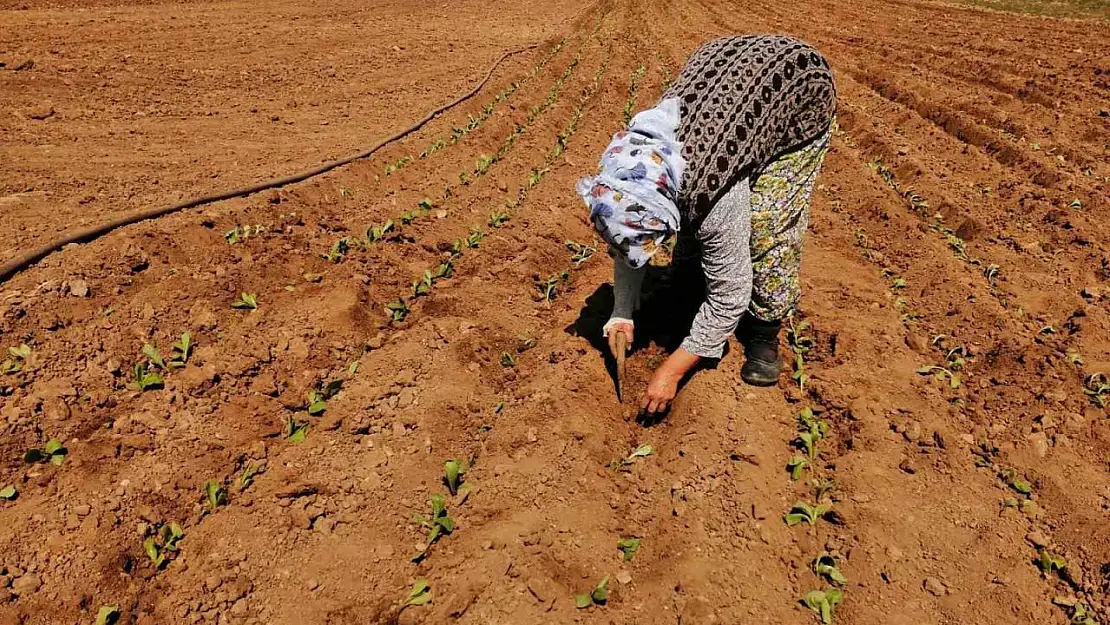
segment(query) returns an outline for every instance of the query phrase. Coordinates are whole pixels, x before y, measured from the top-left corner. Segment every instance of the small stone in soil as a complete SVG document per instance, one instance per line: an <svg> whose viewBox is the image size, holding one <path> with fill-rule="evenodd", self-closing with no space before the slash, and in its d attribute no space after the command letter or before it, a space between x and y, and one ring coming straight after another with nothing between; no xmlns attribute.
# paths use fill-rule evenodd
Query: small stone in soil
<svg viewBox="0 0 1110 625"><path fill-rule="evenodd" d="M938 578L929 577L924 580L923 587L927 592L936 596L943 596L948 593L946 586Z"/></svg>

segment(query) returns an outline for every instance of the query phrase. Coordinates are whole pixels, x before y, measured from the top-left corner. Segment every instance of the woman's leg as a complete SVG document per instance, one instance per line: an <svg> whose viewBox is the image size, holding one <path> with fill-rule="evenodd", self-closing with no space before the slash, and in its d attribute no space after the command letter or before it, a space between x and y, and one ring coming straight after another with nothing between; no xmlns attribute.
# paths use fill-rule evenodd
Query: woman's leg
<svg viewBox="0 0 1110 625"><path fill-rule="evenodd" d="M751 204L753 285L751 302L747 317L738 329L737 336L744 345L747 359L741 373L743 379L750 384L769 385L776 383L781 364L778 354L778 338L782 320L794 310L800 296L799 274L805 232L808 226L810 202L820 168L830 143L831 133L826 134L797 151L787 154L770 164L757 179L752 189Z"/></svg>

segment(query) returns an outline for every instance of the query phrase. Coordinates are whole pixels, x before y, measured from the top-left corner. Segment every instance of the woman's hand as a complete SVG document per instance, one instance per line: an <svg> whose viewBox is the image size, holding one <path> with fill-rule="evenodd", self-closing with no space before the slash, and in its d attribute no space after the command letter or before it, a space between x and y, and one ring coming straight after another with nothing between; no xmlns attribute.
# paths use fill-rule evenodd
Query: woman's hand
<svg viewBox="0 0 1110 625"><path fill-rule="evenodd" d="M641 402L641 406L644 411L657 414L665 412L677 394L678 384L687 373L699 362L701 358L681 348L669 357L654 373Z"/></svg>
<svg viewBox="0 0 1110 625"><path fill-rule="evenodd" d="M622 334L626 337L625 348L626 352L631 350L633 344L634 332L634 327L632 323L624 322L616 322L608 330L608 343L611 354L615 357L624 354L618 354L618 349L616 341L618 334Z"/></svg>

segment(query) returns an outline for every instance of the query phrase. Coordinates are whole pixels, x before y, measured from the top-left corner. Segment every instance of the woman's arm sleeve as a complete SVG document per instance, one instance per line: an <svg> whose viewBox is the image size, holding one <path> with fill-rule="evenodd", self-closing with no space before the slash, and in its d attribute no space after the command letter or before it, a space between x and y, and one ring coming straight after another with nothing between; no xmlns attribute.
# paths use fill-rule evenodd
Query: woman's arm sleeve
<svg viewBox="0 0 1110 625"><path fill-rule="evenodd" d="M682 348L691 353L706 358L721 358L726 342L750 304L753 273L750 252L751 227L750 202L750 190L746 180L741 180L713 207L696 234L702 245L702 265L706 281L706 298L695 317L690 334L682 344Z"/></svg>
<svg viewBox="0 0 1110 625"><path fill-rule="evenodd" d="M634 312L639 308L641 288L647 265L638 269L633 269L617 257L614 261L614 306L611 318L617 318L631 320Z"/></svg>

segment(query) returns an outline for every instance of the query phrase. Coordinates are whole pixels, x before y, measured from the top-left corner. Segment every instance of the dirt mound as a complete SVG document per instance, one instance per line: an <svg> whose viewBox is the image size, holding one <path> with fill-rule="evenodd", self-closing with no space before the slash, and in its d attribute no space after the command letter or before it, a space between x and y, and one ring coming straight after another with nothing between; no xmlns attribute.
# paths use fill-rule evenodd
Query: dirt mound
<svg viewBox="0 0 1110 625"><path fill-rule="evenodd" d="M926 3L647 3L626 1L570 6L455 4L409 20L402 5L334 8L338 20L292 3L270 22L212 20L211 31L229 46L264 24L310 42L343 31L371 57L400 46L414 58L370 66L338 93L296 67L294 48L268 79L295 100L359 108L341 123L331 107L307 118L340 126L312 136L267 132L220 113L188 139L199 149L174 176L162 177L144 151L161 149L139 136L129 157L114 143L130 124L63 114L78 102L56 68L29 77L2 69L6 102L33 102L48 92L60 116L9 123L10 155L60 152L76 178L103 180L103 206L92 210L50 157L4 173L5 224L37 243L70 224L197 191L198 172L246 181L281 171L274 154L315 162L370 142L452 96L506 49L537 39L544 44L502 69L480 95L370 160L286 189L138 224L54 255L0 287L0 347L13 348L2 368L0 486L15 490L0 502L0 623L92 623L102 606L116 606L124 623L650 623L818 622L805 601L833 603L837 623L1108 622L1108 452L1110 258L1100 224L1109 211L1106 28L1094 23L1027 18ZM737 350L687 384L666 421L644 428L617 401L598 335L610 303L610 268L572 190L627 113L655 100L689 51L707 37L737 31L792 32L827 52L838 76L842 111L817 195L804 275L805 299L788 341L798 358L774 389L740 385ZM190 68L188 53L164 72L191 102L222 97L218 82ZM171 36L175 11L218 15L223 4L127 8L127 19ZM142 105L141 84L115 67L79 74L115 90L122 110ZM49 46L60 11L5 13L5 29L39 23L32 45ZM428 28L421 45L369 31L381 19ZM647 345L632 358L633 384L642 384L661 350ZM466 466L456 495L443 478L448 459ZM335 63L353 63L341 46L309 46ZM71 18L96 24L106 13L89 11ZM131 171L161 178L158 192ZM36 192L53 202L22 209Z"/></svg>

